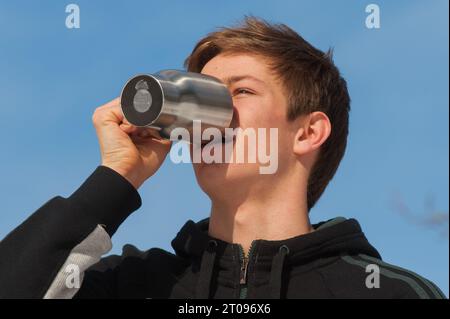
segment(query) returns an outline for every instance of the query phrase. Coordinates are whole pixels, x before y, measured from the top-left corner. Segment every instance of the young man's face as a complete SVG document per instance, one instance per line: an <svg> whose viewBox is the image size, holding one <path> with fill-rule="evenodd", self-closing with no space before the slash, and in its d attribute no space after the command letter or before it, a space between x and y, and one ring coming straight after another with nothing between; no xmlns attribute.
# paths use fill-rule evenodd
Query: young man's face
<svg viewBox="0 0 450 319"><path fill-rule="evenodd" d="M245 185L252 185L256 183L273 182L275 178L283 176L296 159L291 148L297 130L292 122L287 121L287 100L281 85L269 68L265 59L259 56L244 54L225 55L220 54L209 61L204 67L201 73L213 76L219 79L227 85L232 96L234 107L234 115L232 127L238 127L244 130L248 128L257 130L261 128L266 130L266 153L274 152L268 148L276 145L270 145L270 128L275 128L278 132L278 137L275 142L277 147L275 156L277 163L270 163L277 166L274 174L262 175L260 167L269 165L268 163L262 164L258 162L258 153L256 153L256 163L249 163L246 152L245 163L218 163L208 164L204 163L194 164L194 168L198 182L204 191L211 196L218 192L227 192L227 187L244 189ZM261 144L256 143L256 147L261 147ZM223 153L226 146L222 146ZM237 143L233 143L235 149ZM234 78L234 82L229 80Z"/></svg>

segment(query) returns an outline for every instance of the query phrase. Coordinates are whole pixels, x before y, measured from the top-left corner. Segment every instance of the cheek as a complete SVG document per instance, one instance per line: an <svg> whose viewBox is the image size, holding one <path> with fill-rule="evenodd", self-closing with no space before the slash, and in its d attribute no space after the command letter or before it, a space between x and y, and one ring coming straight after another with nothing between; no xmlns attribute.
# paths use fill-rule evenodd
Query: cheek
<svg viewBox="0 0 450 319"><path fill-rule="evenodd" d="M244 129L247 128L278 128L278 130L285 128L286 121L284 117L271 111L274 109L262 110L259 109L254 111L246 110L239 113L239 126Z"/></svg>
<svg viewBox="0 0 450 319"><path fill-rule="evenodd" d="M249 99L235 100L234 102L239 121L239 126L244 129L247 128L261 128L280 127L284 118L284 112L282 112L281 107L276 105L271 99L257 98L247 98Z"/></svg>

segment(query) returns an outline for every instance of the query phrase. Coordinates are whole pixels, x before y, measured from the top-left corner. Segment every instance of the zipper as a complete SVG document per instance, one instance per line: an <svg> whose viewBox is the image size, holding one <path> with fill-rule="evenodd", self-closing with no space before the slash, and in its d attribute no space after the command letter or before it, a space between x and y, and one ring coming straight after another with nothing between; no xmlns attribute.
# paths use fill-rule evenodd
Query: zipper
<svg viewBox="0 0 450 319"><path fill-rule="evenodd" d="M254 249L255 240L251 244L248 255L246 256L244 252L242 245L238 245L239 249L240 257L240 289L240 299L246 299L247 297L247 283L248 265Z"/></svg>

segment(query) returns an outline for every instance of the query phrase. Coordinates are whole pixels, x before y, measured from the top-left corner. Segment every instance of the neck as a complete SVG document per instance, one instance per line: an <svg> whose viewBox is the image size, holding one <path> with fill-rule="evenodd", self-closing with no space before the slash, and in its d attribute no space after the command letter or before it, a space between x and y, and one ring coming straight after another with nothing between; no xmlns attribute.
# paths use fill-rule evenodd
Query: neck
<svg viewBox="0 0 450 319"><path fill-rule="evenodd" d="M259 189L256 196L251 195L252 192L248 192L246 198L240 199L238 203L232 200L238 196L232 197L228 200L212 200L212 204L209 229L209 234L214 237L230 243L239 243L243 248L245 253L247 254L252 242L257 239L270 240L283 240L311 232L313 230L309 220L307 207L306 192L306 187L300 188L294 187L287 185L281 188L278 184L276 188L270 187L269 192L263 192ZM303 197L298 195L303 193Z"/></svg>

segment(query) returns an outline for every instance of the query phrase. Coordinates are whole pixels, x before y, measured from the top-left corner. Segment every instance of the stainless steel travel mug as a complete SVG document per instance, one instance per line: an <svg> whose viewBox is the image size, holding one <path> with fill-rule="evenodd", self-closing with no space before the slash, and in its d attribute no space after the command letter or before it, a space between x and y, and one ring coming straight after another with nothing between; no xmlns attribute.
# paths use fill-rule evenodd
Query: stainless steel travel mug
<svg viewBox="0 0 450 319"><path fill-rule="evenodd" d="M225 128L231 124L233 113L233 105L232 98L226 86L216 78L202 74L175 70L164 70L155 74L139 75L130 79L123 88L121 96L121 108L126 119L132 124L139 127L147 127L153 129L160 137L168 139L173 129L181 127L187 129L192 137L194 120L200 120L202 130L211 127L217 128L223 133Z"/></svg>

